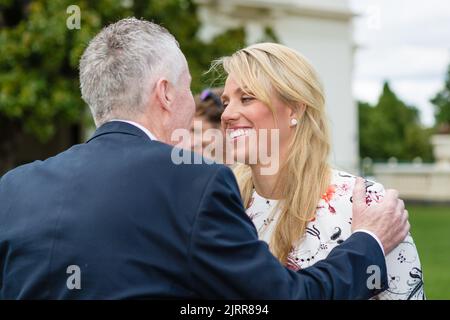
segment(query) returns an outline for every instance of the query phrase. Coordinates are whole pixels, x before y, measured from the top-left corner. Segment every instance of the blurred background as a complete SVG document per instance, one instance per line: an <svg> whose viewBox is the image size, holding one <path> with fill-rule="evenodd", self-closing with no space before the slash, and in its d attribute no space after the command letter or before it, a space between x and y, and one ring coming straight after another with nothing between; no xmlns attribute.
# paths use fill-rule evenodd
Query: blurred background
<svg viewBox="0 0 450 320"><path fill-rule="evenodd" d="M296 49L307 57L316 68L325 87L328 112L332 128L333 150L331 161L336 167L377 180L389 188L396 188L407 202L414 238L420 254L424 275L425 291L429 299L450 299L450 2L443 0L266 0L101 0L96 1L54 0L0 0L0 176L10 169L22 164L54 155L77 143L82 143L95 129L88 110L80 96L78 74L79 59L88 42L103 26L129 16L141 17L162 24L174 34L187 58L193 78L192 90L195 94L207 87L222 85L210 76L203 75L213 59L229 54L248 44L264 41L278 42Z"/></svg>

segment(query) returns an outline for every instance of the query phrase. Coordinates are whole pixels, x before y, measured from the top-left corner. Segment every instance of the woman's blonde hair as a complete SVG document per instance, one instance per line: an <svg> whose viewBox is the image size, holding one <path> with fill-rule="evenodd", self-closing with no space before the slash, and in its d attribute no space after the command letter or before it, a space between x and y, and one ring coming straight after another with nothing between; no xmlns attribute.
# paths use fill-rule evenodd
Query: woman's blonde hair
<svg viewBox="0 0 450 320"><path fill-rule="evenodd" d="M264 103L271 109L276 122L275 112L271 102L271 96L275 93L281 101L297 111L298 121L287 157L280 167L277 185L283 198L280 202L280 213L275 231L270 241L270 248L272 252L282 263L286 263L289 253L305 233L306 225L314 216L319 200L328 187L330 171L328 160L330 148L323 90L315 71L309 62L297 52L283 45L272 43L259 43L240 50L228 57L224 57L214 62L213 67L222 65L227 75L231 73L242 89ZM254 189L250 167L239 163L234 170L238 182L245 207L249 206L250 199Z"/></svg>

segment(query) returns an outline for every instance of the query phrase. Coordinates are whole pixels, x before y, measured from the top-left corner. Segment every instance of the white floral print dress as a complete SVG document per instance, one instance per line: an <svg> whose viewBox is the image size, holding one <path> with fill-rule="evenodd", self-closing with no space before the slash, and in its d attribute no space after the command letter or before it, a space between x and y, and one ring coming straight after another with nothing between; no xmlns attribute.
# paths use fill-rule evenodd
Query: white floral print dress
<svg viewBox="0 0 450 320"><path fill-rule="evenodd" d="M355 176L333 169L331 177L331 183L327 191L320 200L314 217L308 224L305 235L299 239L298 243L289 254L288 258L287 267L296 271L310 266L320 260L325 259L332 249L347 239L351 235L352 213L352 194L355 182ZM386 260L389 288L373 299L400 299L404 300L415 299L425 299L421 266L417 250L411 235L408 235L402 243L386 256ZM279 210L277 206L278 201L264 198L254 191L246 211L258 231L259 238L269 243L276 226ZM366 202L370 205L373 201L378 202L384 195L384 188L381 184L366 180Z"/></svg>

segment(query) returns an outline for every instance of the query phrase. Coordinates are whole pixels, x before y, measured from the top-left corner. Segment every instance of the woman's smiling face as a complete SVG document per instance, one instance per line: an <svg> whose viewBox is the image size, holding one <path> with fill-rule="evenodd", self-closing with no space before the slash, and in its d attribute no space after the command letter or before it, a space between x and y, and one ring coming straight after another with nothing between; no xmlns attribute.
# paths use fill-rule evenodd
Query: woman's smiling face
<svg viewBox="0 0 450 320"><path fill-rule="evenodd" d="M241 88L231 73L226 80L222 99L225 109L222 115L221 121L221 125L227 139L233 146L234 158L247 164L256 164L249 161L254 158L258 164L260 154L269 155L272 148L277 147L282 151L286 147L293 130L289 127L290 119L293 113L292 109L277 98L275 93L270 94L271 103L275 111L276 121L272 112L268 105L258 99L250 92ZM272 146L270 135L275 131L273 129L279 129L279 137L278 146ZM261 143L259 143L263 131L266 131L267 135L266 144L261 138ZM256 141L250 138L256 136Z"/></svg>

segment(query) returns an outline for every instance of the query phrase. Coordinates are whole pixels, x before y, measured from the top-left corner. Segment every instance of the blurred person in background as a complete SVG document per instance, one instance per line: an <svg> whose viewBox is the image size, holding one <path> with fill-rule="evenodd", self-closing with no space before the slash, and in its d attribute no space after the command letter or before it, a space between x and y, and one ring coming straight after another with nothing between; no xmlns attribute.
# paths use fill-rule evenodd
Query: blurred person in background
<svg viewBox="0 0 450 320"><path fill-rule="evenodd" d="M220 130L221 118L223 110L223 106L220 98L223 92L223 88L206 88L201 93L194 96L194 99L196 107L195 114L190 128L191 136L191 150L200 150L205 148L211 142L203 138L203 133L209 129L216 129ZM195 130L195 124L199 125L201 122L201 129L200 127Z"/></svg>

